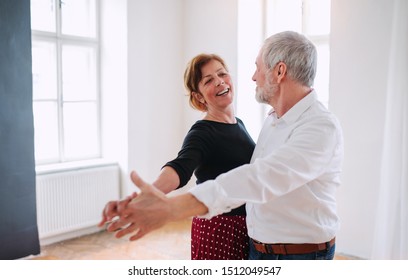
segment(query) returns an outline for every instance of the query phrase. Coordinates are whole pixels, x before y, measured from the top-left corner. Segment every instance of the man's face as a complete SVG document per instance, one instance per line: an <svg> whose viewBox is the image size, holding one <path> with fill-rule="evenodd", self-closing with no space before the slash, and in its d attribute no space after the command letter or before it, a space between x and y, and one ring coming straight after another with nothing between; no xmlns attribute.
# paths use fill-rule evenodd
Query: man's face
<svg viewBox="0 0 408 280"><path fill-rule="evenodd" d="M258 102L263 103L270 104L271 99L274 95L277 85L273 83L272 71L268 70L263 62L262 57L262 52L261 50L257 57L256 62L256 68L255 72L252 77L252 80L256 82L257 87L256 88L256 93L255 97Z"/></svg>

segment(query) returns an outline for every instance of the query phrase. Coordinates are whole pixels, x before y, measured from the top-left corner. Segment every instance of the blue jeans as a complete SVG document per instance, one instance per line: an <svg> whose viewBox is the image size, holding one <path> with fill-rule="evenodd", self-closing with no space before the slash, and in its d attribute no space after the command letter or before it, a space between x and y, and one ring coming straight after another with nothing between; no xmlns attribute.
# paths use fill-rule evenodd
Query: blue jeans
<svg viewBox="0 0 408 280"><path fill-rule="evenodd" d="M329 248L325 250L311 253L303 254L294 254L290 255L274 254L268 254L262 253L258 251L255 249L252 241L249 242L250 249L249 256L249 260L333 260L335 252L335 244Z"/></svg>

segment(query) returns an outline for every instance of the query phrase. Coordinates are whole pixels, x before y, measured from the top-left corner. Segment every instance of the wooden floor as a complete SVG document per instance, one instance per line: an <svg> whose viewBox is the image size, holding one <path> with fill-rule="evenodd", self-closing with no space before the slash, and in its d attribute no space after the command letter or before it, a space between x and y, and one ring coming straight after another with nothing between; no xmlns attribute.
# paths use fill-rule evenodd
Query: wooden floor
<svg viewBox="0 0 408 280"><path fill-rule="evenodd" d="M126 236L120 239L116 238L113 233L109 233L105 231L45 246L41 246L41 255L32 257L33 259L76 260L190 260L190 240L191 220L186 220L175 223L171 223L160 229L149 234L137 241L130 242Z"/></svg>
<svg viewBox="0 0 408 280"><path fill-rule="evenodd" d="M160 229L149 234L137 241L128 242L128 237L124 237L120 239L115 238L113 234L105 231L41 247L41 254L30 259L45 260L190 260L190 240L191 220L186 220L175 223L171 223ZM341 260L354 259L348 256L336 255L335 259Z"/></svg>

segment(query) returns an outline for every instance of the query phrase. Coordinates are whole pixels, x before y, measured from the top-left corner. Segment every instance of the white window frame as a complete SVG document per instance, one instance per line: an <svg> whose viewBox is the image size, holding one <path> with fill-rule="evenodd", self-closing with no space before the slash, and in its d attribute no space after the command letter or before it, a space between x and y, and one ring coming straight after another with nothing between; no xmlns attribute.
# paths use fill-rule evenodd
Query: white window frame
<svg viewBox="0 0 408 280"><path fill-rule="evenodd" d="M57 89L58 130L58 143L59 151L58 158L53 158L49 160L36 160L36 166L40 166L49 165L79 161L99 159L102 157L101 129L102 125L101 120L101 92L100 69L101 65L100 52L101 47L100 32L100 5L99 1L95 1L96 15L96 33L94 38L90 37L86 37L67 35L62 34L61 29L61 11L60 7L64 4L62 0L54 0L56 9L56 32L51 32L35 30L32 30L32 42L52 42L56 44L56 57ZM96 100L66 101L62 100L62 45L84 46L94 48L96 55L96 77L95 81L96 95ZM97 123L97 144L96 153L91 155L75 158L67 159L64 153L64 136L63 113L63 104L72 102L96 102L97 117L96 115ZM33 103L47 101L47 99L35 100L33 97Z"/></svg>

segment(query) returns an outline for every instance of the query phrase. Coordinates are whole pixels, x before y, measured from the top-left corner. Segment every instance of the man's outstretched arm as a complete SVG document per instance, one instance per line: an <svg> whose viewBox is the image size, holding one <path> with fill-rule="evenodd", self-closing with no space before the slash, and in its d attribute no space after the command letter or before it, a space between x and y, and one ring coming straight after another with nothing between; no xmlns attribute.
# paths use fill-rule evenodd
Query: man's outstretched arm
<svg viewBox="0 0 408 280"><path fill-rule="evenodd" d="M168 197L152 185L147 183L134 171L131 174L131 180L140 190L136 198L133 199L120 214L119 219L108 226L107 230L111 232L117 231L116 236L119 238L128 234L133 234L130 238L131 241L136 240L142 237L146 234L165 225L166 223L183 219L189 217L206 214L209 211L207 207L190 193L187 193L171 197Z"/></svg>

